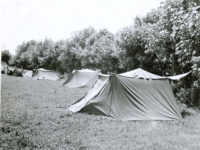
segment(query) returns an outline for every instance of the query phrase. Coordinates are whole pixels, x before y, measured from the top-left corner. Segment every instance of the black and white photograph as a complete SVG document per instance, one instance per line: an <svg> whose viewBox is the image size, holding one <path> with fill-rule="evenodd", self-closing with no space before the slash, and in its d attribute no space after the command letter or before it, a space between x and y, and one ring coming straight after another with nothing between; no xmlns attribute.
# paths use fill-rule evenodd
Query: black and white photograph
<svg viewBox="0 0 200 150"><path fill-rule="evenodd" d="M1 67L0 132L0 150L200 150L200 0L56 0L0 0L0 33Z"/></svg>

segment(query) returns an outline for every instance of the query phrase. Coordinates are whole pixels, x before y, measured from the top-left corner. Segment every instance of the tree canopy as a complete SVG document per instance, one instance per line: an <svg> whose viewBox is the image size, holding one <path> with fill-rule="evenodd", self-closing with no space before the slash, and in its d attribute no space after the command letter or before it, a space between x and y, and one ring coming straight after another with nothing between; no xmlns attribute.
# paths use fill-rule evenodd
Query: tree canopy
<svg viewBox="0 0 200 150"><path fill-rule="evenodd" d="M1 53L1 61L3 61L7 63L8 64L9 64L9 60L10 62L12 56L11 55L9 51L10 50L3 50Z"/></svg>

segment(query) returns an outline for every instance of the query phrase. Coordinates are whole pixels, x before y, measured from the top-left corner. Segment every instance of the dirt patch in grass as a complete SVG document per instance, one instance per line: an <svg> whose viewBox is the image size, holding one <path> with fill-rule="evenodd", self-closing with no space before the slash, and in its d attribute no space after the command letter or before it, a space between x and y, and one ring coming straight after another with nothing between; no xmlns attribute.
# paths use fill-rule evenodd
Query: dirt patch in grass
<svg viewBox="0 0 200 150"><path fill-rule="evenodd" d="M191 116L186 116L182 121L129 121L125 122L117 121L108 118L80 113L71 114L67 111L67 107L74 103L84 95L87 91L87 89L80 89L78 90L66 88L62 86L63 81L35 80L27 78L14 77L2 75L1 92L1 113L0 136L0 147L7 149L52 149L99 150L117 150L126 149L126 150L141 149L199 149L200 145L200 116L198 112L195 113Z"/></svg>

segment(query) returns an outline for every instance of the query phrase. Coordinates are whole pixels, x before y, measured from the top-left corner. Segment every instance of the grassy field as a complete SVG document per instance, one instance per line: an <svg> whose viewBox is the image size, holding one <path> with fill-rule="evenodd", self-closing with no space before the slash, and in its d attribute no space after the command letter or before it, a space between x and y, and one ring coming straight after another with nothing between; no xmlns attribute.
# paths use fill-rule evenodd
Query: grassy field
<svg viewBox="0 0 200 150"><path fill-rule="evenodd" d="M200 150L200 116L199 112L192 111L192 115L186 116L183 120L177 121L126 121L128 122L115 121L107 118L80 113L72 114L68 112L66 108L83 96L87 90L81 89L82 90L69 89L62 87L63 81L34 80L27 78L14 77L3 75L1 77L1 111L0 134L0 149L31 149L74 150L133 150L137 149L142 150L146 149L171 150Z"/></svg>

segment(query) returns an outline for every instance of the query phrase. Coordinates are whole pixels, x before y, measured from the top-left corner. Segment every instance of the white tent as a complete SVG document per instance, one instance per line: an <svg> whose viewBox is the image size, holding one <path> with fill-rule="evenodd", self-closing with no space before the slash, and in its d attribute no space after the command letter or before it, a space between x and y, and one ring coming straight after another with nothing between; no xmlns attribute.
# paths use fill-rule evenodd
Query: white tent
<svg viewBox="0 0 200 150"><path fill-rule="evenodd" d="M59 78L55 72L50 70L46 70L41 68L39 69L37 69L35 74L33 75L32 79L40 80L41 79L56 80L60 79Z"/></svg>
<svg viewBox="0 0 200 150"><path fill-rule="evenodd" d="M29 70L24 70L23 73L23 77L26 77L31 78L33 73L33 71Z"/></svg>
<svg viewBox="0 0 200 150"><path fill-rule="evenodd" d="M74 88L87 87L92 87L95 83L97 81L99 72L98 71L88 70L90 69L85 69L83 70L78 70L74 71L71 77L66 80L63 84L63 86L70 88Z"/></svg>

